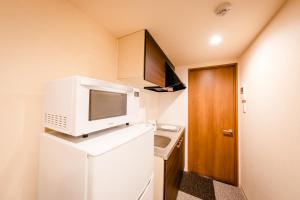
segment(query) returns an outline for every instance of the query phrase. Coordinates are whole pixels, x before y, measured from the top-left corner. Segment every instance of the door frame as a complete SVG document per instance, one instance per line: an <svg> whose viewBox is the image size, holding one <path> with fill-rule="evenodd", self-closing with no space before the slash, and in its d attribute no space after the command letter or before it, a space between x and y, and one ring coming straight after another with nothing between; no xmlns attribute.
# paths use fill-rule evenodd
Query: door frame
<svg viewBox="0 0 300 200"><path fill-rule="evenodd" d="M235 152L234 159L234 174L235 176L234 181L234 185L237 186L239 185L239 161L238 163L239 155L239 150L238 146L239 142L238 135L239 137L238 124L238 80L238 63L228 63L230 64L215 65L202 67L190 68L188 70L188 81L190 77L190 73L193 71L204 70L219 68L232 67L234 68L234 89L235 87L234 94L234 123L235 133L234 148ZM191 109L189 105L188 104L188 111L189 113ZM190 168L188 164L188 171L190 171ZM189 147L188 150L188 159L189 157ZM189 135L189 130L188 133L188 139L190 138ZM188 96L189 98L190 94L188 91ZM189 119L188 117L188 121L189 123Z"/></svg>

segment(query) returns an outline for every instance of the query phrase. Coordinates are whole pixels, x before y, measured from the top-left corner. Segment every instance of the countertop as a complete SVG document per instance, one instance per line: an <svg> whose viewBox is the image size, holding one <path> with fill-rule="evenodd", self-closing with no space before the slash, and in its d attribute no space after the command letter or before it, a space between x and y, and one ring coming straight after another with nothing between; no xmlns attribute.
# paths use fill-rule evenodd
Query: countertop
<svg viewBox="0 0 300 200"><path fill-rule="evenodd" d="M155 145L154 150L154 154L155 156L163 158L164 160L168 160L169 157L172 151L175 147L177 143L181 137L184 133L185 128L180 126L177 127L181 128L176 132L169 131L163 130L159 130L155 131L155 135L159 135L169 137L171 140L169 144L164 148L156 147Z"/></svg>

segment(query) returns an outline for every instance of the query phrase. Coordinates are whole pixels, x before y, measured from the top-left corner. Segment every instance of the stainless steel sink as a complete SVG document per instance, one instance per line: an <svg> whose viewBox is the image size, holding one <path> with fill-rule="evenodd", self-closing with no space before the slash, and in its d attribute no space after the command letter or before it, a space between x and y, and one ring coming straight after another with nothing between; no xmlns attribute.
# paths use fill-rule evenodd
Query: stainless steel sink
<svg viewBox="0 0 300 200"><path fill-rule="evenodd" d="M154 146L158 147L163 148L167 147L171 140L170 138L163 136L158 135L154 135Z"/></svg>

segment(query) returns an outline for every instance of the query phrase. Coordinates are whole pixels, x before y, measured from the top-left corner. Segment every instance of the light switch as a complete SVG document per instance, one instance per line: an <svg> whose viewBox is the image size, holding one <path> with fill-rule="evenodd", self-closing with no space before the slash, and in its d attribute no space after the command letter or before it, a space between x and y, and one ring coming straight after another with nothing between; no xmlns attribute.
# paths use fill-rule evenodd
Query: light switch
<svg viewBox="0 0 300 200"><path fill-rule="evenodd" d="M243 84L240 88L240 92L242 104L242 107L243 113L246 113L246 105L247 101L246 94L246 89L244 85Z"/></svg>

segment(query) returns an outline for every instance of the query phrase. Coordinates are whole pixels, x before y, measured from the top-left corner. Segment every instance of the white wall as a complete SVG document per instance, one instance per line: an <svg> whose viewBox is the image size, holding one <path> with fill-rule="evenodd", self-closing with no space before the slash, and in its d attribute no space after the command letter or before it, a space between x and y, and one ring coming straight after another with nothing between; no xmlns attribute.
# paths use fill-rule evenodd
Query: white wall
<svg viewBox="0 0 300 200"><path fill-rule="evenodd" d="M243 189L249 200L263 200L270 199L275 200L300 199L300 171L300 77L300 0L290 0L283 8L241 58L240 61L240 76L239 85L246 85L247 93L247 114L240 113L240 133L241 184Z"/></svg>
<svg viewBox="0 0 300 200"><path fill-rule="evenodd" d="M115 80L117 75L116 57L117 53L117 41L105 30L64 0L7 0L1 2L0 13L0 128L0 200L14 200L25 199L32 200L36 199L37 185L37 175L39 140L39 135L43 129L42 122L43 89L46 81L60 77L76 74L85 75L108 80Z"/></svg>

